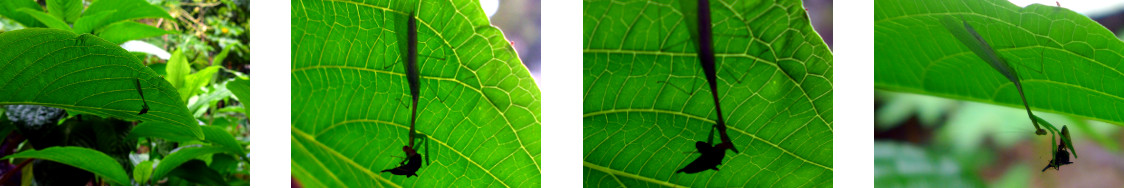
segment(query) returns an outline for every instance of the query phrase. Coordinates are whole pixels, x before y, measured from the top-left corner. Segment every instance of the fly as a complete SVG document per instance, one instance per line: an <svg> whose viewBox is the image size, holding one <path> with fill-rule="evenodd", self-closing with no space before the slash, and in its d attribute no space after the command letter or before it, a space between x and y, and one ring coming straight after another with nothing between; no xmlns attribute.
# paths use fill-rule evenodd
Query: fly
<svg viewBox="0 0 1124 188"><path fill-rule="evenodd" d="M135 85L138 92L142 100L143 104L142 103L142 108L137 115L141 115L145 114L149 110L149 106L148 106L146 101L144 98L142 89L141 84L139 78L138 78L136 79L135 80Z"/></svg>

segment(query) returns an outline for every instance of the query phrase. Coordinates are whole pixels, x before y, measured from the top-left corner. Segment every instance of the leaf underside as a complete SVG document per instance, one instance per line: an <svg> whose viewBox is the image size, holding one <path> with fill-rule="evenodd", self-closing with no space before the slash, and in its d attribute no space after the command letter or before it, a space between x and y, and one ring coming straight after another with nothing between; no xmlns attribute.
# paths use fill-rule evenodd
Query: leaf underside
<svg viewBox="0 0 1124 188"><path fill-rule="evenodd" d="M945 15L969 23L1018 74L1027 102L1033 110L1063 114L1099 120L1119 125L1124 123L1124 114L1119 113L1124 104L1124 74L1121 59L1124 52L1124 44L1105 28L1089 18L1064 8L1037 4L1022 8L1003 0L899 1L889 0L876 0L875 5L875 87L881 89L908 92L1022 108L1023 104L1014 83L991 67L956 39L938 20Z"/></svg>
<svg viewBox="0 0 1124 188"><path fill-rule="evenodd" d="M830 186L832 182L832 54L823 41L813 30L800 1L710 1L719 95L731 139L742 153L729 152L719 171L706 171L694 174L677 174L673 173L696 158L694 141L705 141L717 115L691 36L691 29L679 6L684 3L673 1L617 1L596 0L584 2L584 76L583 99L584 105L583 158L585 187L645 186L738 187L759 187Z"/></svg>
<svg viewBox="0 0 1124 188"><path fill-rule="evenodd" d="M131 54L118 46L89 34L79 35L65 30L38 28L29 28L0 34L0 45L7 50L0 50L0 71L0 88L0 105L25 104L48 106L103 116L109 116L123 119L166 122L173 125L186 127L201 139L203 134L172 86L152 70L144 66ZM136 88L136 79L140 79L145 99L150 109L146 114L138 115L144 104Z"/></svg>
<svg viewBox="0 0 1124 188"><path fill-rule="evenodd" d="M529 73L499 30L491 26L476 1L374 1L292 0L292 96L291 155L292 174L302 185L310 187L476 187L540 187L540 104L539 91ZM406 15L416 10L418 18L418 61L420 92L417 129L429 142L417 150L431 160L417 172L419 176L409 178L379 171L396 167L402 159L402 146L406 145L410 114L410 97L405 71L405 58L401 56L398 36L406 34Z"/></svg>

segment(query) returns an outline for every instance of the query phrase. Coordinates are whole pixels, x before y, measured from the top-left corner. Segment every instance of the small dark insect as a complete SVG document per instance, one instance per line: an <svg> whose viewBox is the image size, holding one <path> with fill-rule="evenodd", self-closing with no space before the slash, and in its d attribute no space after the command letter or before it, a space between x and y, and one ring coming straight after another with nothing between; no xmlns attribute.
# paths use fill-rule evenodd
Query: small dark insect
<svg viewBox="0 0 1124 188"><path fill-rule="evenodd" d="M146 113L149 109L149 108L145 99L144 98L142 89L141 85L140 80L138 77L136 80L135 78L135 84L138 92L142 99L143 105L142 103L142 108L137 115L142 115Z"/></svg>
<svg viewBox="0 0 1124 188"><path fill-rule="evenodd" d="M1054 157L1042 171L1043 172L1051 167L1055 167L1055 170L1060 170L1059 167L1065 165L1072 164L1069 158L1070 154L1065 145L1065 141L1063 139L1058 147L1057 151L1055 152Z"/></svg>
<svg viewBox="0 0 1124 188"><path fill-rule="evenodd" d="M390 172L396 175L406 175L407 178L413 176L417 176L416 172L419 170L422 164L422 156L419 154L412 148L408 146L404 146L403 149L407 156L407 158L400 163L401 166L391 169L384 170L380 172Z"/></svg>
<svg viewBox="0 0 1124 188"><path fill-rule="evenodd" d="M710 169L717 171L720 170L716 167L721 164L724 158L726 150L732 148L732 144L728 143L723 143L713 146L706 142L698 141L695 143L697 151L702 154L701 156L690 163L685 167L675 172L677 173L684 172L690 174L701 172Z"/></svg>

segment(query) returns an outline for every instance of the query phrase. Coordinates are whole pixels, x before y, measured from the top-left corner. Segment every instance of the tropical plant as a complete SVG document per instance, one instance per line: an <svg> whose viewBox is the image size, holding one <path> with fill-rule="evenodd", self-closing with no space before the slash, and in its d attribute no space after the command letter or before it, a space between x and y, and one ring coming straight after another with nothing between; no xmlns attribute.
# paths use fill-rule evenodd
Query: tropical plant
<svg viewBox="0 0 1124 188"><path fill-rule="evenodd" d="M642 1L595 1L584 3L584 135L583 160L585 185L591 187L644 186L730 187L763 187L830 186L832 182L832 54L825 43L812 28L800 1L713 1L701 8L692 0ZM711 127L722 120L727 128L736 152L728 152L718 169L686 174L676 172L696 159L696 143L710 143L715 131ZM704 71L699 61L706 61L699 49L705 48L698 38L713 37L713 70ZM696 21L707 12L713 21L708 23ZM716 90L706 87L708 82L716 84ZM713 97L723 108L719 114ZM713 28L709 34L702 28L708 25Z"/></svg>
<svg viewBox="0 0 1124 188"><path fill-rule="evenodd" d="M172 18L165 10L142 0L103 0L93 1L87 9L83 0L47 0L46 10L33 0L9 0L0 3L0 15L7 17L28 27L46 27L71 31L78 33L91 33L114 44L120 44L126 41L168 34L168 31L150 25L137 22L134 20L148 18Z"/></svg>
<svg viewBox="0 0 1124 188"><path fill-rule="evenodd" d="M45 12L35 1L0 1L0 15L29 27L35 27L53 19L64 22L67 27L29 28L0 33L0 44L7 46L0 54L0 69L12 71L1 72L0 105L7 105L0 119L0 135L8 135L0 147L0 155L4 161L0 163L0 185L248 185L249 153L249 77L241 67L223 66L229 48L220 52L199 52L194 61L178 50L163 64L126 51L118 45L113 32L136 32L147 29L164 30L131 20L153 15L171 19L165 10L142 0L99 0L86 7L82 1L49 1ZM74 32L90 23L91 32ZM125 41L147 37L127 36ZM139 25L143 28L118 26L117 25ZM205 68L193 69L192 62ZM20 14L9 11L18 6ZM68 15L76 15L72 22Z"/></svg>
<svg viewBox="0 0 1124 188"><path fill-rule="evenodd" d="M443 186L466 187L540 187L540 93L533 79L499 29L492 27L477 2L468 0L444 1L366 1L292 0L292 80L291 169L295 182L307 187L390 187L409 186L426 187ZM424 161L414 176L398 176L405 171L386 170L418 161L412 157L419 154ZM416 30L411 30L408 23L412 19L416 20ZM419 145L410 144L415 136L420 139ZM416 88L418 95L411 95L410 87ZM416 64L406 60L415 58ZM407 78L416 75L416 81Z"/></svg>

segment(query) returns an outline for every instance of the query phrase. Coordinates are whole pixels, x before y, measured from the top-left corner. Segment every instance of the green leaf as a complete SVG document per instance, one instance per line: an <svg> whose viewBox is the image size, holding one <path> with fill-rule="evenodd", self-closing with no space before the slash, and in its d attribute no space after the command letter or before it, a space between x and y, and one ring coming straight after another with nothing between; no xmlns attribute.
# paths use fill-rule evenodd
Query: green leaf
<svg viewBox="0 0 1124 188"><path fill-rule="evenodd" d="M83 15L94 15L103 12L108 12L112 11L116 12L108 16L98 24L94 24L94 28L98 28L122 21L146 18L156 18L175 19L162 8L158 6L150 4L144 0L99 0L94 2L88 7Z"/></svg>
<svg viewBox="0 0 1124 188"><path fill-rule="evenodd" d="M107 16L112 15L116 11L107 11L105 12L101 12L96 14L92 14L86 15L81 17L74 23L73 28L76 33L91 33L95 28L94 28L96 24L100 24Z"/></svg>
<svg viewBox="0 0 1124 188"><path fill-rule="evenodd" d="M249 79L236 78L236 79L232 81L227 83L227 89L230 90L244 107L244 114L249 118L251 113L250 112L251 97L250 94L250 83Z"/></svg>
<svg viewBox="0 0 1124 188"><path fill-rule="evenodd" d="M238 156L244 156L245 154L244 148L240 145L230 133L226 131L221 128L213 126L203 126L203 130L206 136L206 141L215 144L220 147L224 148L228 152L235 154L238 154Z"/></svg>
<svg viewBox="0 0 1124 188"><path fill-rule="evenodd" d="M82 0L47 0L47 5L48 13L53 16L68 23L73 23L78 19L81 14L84 7Z"/></svg>
<svg viewBox="0 0 1124 188"><path fill-rule="evenodd" d="M120 22L106 26L97 30L96 34L101 37L115 44L120 44L125 42L131 40L160 36L166 34L170 34L171 32L149 25L131 21L126 21L124 22Z"/></svg>
<svg viewBox="0 0 1124 188"><path fill-rule="evenodd" d="M79 147L66 146L64 147L51 147L41 150L36 150L24 151L1 158L0 159L21 158L31 158L48 160L64 164L85 170L119 184L129 184L130 182L127 174L120 164L115 160L106 154L96 150Z"/></svg>
<svg viewBox="0 0 1124 188"><path fill-rule="evenodd" d="M499 29L492 27L478 3L474 1L376 1L292 0L292 93L291 155L292 175L306 186L347 187L449 187L493 186L498 187L539 187L541 178L540 115L540 92L531 76ZM418 143L418 152L428 158L415 177L409 178L379 171L399 166L403 156L402 147L407 144L411 112L405 64L399 37L409 33L405 23L412 11L417 14L417 64L420 76L416 128L424 141Z"/></svg>
<svg viewBox="0 0 1124 188"><path fill-rule="evenodd" d="M208 88L208 91L195 96L194 100L189 100L188 107L189 111L193 112L195 117L201 117L210 110L209 108L214 105L218 102L233 97L233 94L224 86L230 82L221 82L215 84L207 85L203 85Z"/></svg>
<svg viewBox="0 0 1124 188"><path fill-rule="evenodd" d="M133 176L134 180L141 185L148 185L152 174L153 168L153 162L146 160L134 166L133 172Z"/></svg>
<svg viewBox="0 0 1124 188"><path fill-rule="evenodd" d="M128 139L135 139L144 137L153 138L159 138L176 142L185 142L195 140L197 139L191 129L183 126L175 126L161 122L144 122L133 128L129 134Z"/></svg>
<svg viewBox="0 0 1124 188"><path fill-rule="evenodd" d="M169 59L165 68L166 76L164 77L173 87L177 88L177 91L185 86L186 79L189 74L191 74L191 69L186 57L183 53L183 49L179 49L174 51ZM189 96L185 96L181 93L181 100L186 100Z"/></svg>
<svg viewBox="0 0 1124 188"><path fill-rule="evenodd" d="M939 187L984 187L982 180L972 175L964 169L950 156L944 156L937 152L930 152L915 146L891 142L877 141L874 145L874 181L875 185L891 187L905 187L919 185L933 185Z"/></svg>
<svg viewBox="0 0 1124 188"><path fill-rule="evenodd" d="M164 178L170 172L178 167L182 164L188 161L207 154L211 154L221 152L225 150L224 148L216 146L206 146L192 145L178 148L178 149L167 156L161 161L157 165L152 174L151 178L157 180Z"/></svg>
<svg viewBox="0 0 1124 188"><path fill-rule="evenodd" d="M875 15L875 86L879 89L908 92L1022 108L1022 102L1014 83L991 67L956 38L940 22L941 17L949 16L972 25L977 32L1014 71L1021 82L1027 103L1033 110L1089 118L1119 125L1124 124L1124 117L1117 108L1124 105L1124 88L1117 84L1124 82L1123 62L1124 44L1105 28L1089 18L1064 8L1037 4L1022 8L1003 0L898 1L890 0L875 0L875 7Z"/></svg>
<svg viewBox="0 0 1124 188"><path fill-rule="evenodd" d="M187 96L183 98L185 100L191 96L193 96L202 92L201 88L209 84L210 84L211 80L217 72L221 66L215 65L202 69L195 73L188 75L184 78L185 83L184 87L178 89L182 97L183 96Z"/></svg>
<svg viewBox="0 0 1124 188"><path fill-rule="evenodd" d="M175 176L200 185L219 186L227 186L227 184L221 175L215 170L208 167L204 161L198 160L191 160L178 167L168 174L174 176Z"/></svg>
<svg viewBox="0 0 1124 188"><path fill-rule="evenodd" d="M30 28L0 34L0 46L4 46L6 50L0 50L0 70L10 70L0 72L0 94L0 105L27 104L48 106L102 116L108 116L131 120L158 121L188 128L199 138L203 138L203 134L172 86L159 77L155 72L141 64L136 58L116 45L89 34L80 35L67 31L52 29ZM135 85L136 79L140 79L144 96L150 109L146 114L138 115L143 103Z"/></svg>
<svg viewBox="0 0 1124 188"><path fill-rule="evenodd" d="M22 8L17 11L33 16L33 17L50 28L65 30L71 31L71 27L64 22L64 21L54 17L44 12L38 10L27 8Z"/></svg>
<svg viewBox="0 0 1124 188"><path fill-rule="evenodd" d="M742 153L727 152L719 171L710 170L694 174L674 173L699 157L694 142L706 141L717 117L713 99L708 84L696 53L696 40L692 36L694 8L682 7L696 2L626 0L622 1L594 0L584 2L583 164L585 187L673 186L678 187L809 187L831 186L833 170L832 149L832 53L810 24L800 0L764 1L711 1L709 8L712 22L718 94L732 142Z"/></svg>
<svg viewBox="0 0 1124 188"><path fill-rule="evenodd" d="M135 139L143 137L158 138L181 143L198 140L192 134L189 129L177 126L172 126L157 122L158 123L145 122L133 128L127 139ZM205 136L204 142L213 144L226 150L223 150L240 156L245 154L245 150L231 134L219 127L211 126L202 126L201 128Z"/></svg>
<svg viewBox="0 0 1124 188"><path fill-rule="evenodd" d="M5 0L0 2L0 16L3 16L13 20L29 28L34 27L43 27L47 26L40 22L35 18L30 15L25 13L18 10L25 8L32 9L41 12L43 11L42 7L34 0Z"/></svg>

